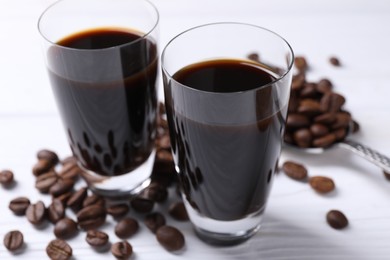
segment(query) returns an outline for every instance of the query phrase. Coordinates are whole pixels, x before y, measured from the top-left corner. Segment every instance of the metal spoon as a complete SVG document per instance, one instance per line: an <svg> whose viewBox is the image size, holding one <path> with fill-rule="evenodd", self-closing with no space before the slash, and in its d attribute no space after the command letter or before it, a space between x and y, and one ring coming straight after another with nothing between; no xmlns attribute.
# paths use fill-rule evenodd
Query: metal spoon
<svg viewBox="0 0 390 260"><path fill-rule="evenodd" d="M336 143L329 147L325 148L302 148L285 143L286 146L308 153L313 154L319 154L324 152L330 148L337 147L344 148L351 151L365 159L380 167L386 172L390 172L390 158L362 144L351 140L346 139Z"/></svg>

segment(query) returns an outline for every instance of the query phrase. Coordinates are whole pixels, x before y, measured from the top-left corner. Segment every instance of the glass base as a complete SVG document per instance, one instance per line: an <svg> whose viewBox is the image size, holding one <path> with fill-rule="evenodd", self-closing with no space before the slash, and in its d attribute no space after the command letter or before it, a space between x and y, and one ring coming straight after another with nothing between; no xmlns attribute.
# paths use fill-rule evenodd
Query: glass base
<svg viewBox="0 0 390 260"><path fill-rule="evenodd" d="M154 165L155 155L155 150L149 156L147 160L141 165L132 171L128 173L116 176L102 176L84 168L83 167L84 172L82 175L83 178L87 183L90 189L95 193L102 196L114 198L130 197L138 194L149 185L151 180L150 178L152 170Z"/></svg>
<svg viewBox="0 0 390 260"><path fill-rule="evenodd" d="M259 229L260 229L264 208L261 209L241 219L229 221L223 221L212 219L202 215L191 207L189 203L184 199L185 205L196 234L201 240L209 244L220 246L229 246L239 244L244 242L256 234Z"/></svg>

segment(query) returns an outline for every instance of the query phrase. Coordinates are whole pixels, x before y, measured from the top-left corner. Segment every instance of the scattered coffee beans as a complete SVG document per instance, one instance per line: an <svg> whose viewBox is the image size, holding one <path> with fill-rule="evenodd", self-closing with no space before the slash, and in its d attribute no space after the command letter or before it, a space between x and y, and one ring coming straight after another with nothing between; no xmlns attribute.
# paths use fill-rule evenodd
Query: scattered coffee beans
<svg viewBox="0 0 390 260"><path fill-rule="evenodd" d="M301 56L296 56L294 60L294 64L295 66L298 70L303 72L307 70L308 68L308 64L305 57Z"/></svg>
<svg viewBox="0 0 390 260"><path fill-rule="evenodd" d="M293 179L298 180L304 180L306 179L308 175L306 167L301 164L291 161L287 161L282 165L282 169L287 176Z"/></svg>
<svg viewBox="0 0 390 260"><path fill-rule="evenodd" d="M51 170L54 166L51 161L44 159L40 159L33 167L32 171L35 176L38 176Z"/></svg>
<svg viewBox="0 0 390 260"><path fill-rule="evenodd" d="M68 192L72 190L74 185L74 180L70 179L66 179L58 178L56 182L50 187L49 192L52 196L56 197Z"/></svg>
<svg viewBox="0 0 390 260"><path fill-rule="evenodd" d="M335 189L335 185L332 179L328 177L322 176L314 176L309 179L309 183L312 188L316 191L320 193L328 193L334 190Z"/></svg>
<svg viewBox="0 0 390 260"><path fill-rule="evenodd" d="M126 241L120 241L122 242L117 242L112 245L111 248L111 253L118 259L122 260L129 259L133 252L132 246Z"/></svg>
<svg viewBox="0 0 390 260"><path fill-rule="evenodd" d="M67 239L72 237L76 235L78 231L77 224L75 221L69 218L65 217L66 218L63 218L56 223L54 229L54 233L57 238L63 239Z"/></svg>
<svg viewBox="0 0 390 260"><path fill-rule="evenodd" d="M0 184L5 185L9 185L13 183L14 181L14 175L12 171L8 170L4 170L0 171Z"/></svg>
<svg viewBox="0 0 390 260"><path fill-rule="evenodd" d="M181 201L177 202L175 202L171 204L168 211L170 215L171 216L175 219L179 221L188 221L189 219L188 214L183 202Z"/></svg>
<svg viewBox="0 0 390 260"><path fill-rule="evenodd" d="M50 259L53 260L67 260L71 258L72 256L72 249L66 241L59 239L55 239L50 242L46 248L46 252Z"/></svg>
<svg viewBox="0 0 390 260"><path fill-rule="evenodd" d="M24 197L18 197L10 201L9 205L9 209L16 215L20 216L25 215L27 209L30 204L30 200L28 198Z"/></svg>
<svg viewBox="0 0 390 260"><path fill-rule="evenodd" d="M168 251L175 251L179 250L183 248L185 244L185 240L183 235L177 228L170 226L161 226L156 232L156 237L158 242Z"/></svg>
<svg viewBox="0 0 390 260"><path fill-rule="evenodd" d="M10 251L15 251L19 249L23 246L24 242L23 234L19 231L18 230L14 230L9 232L5 235L3 242L5 247Z"/></svg>
<svg viewBox="0 0 390 260"><path fill-rule="evenodd" d="M125 239L130 237L134 235L139 230L139 226L138 221L133 218L128 217L121 220L116 224L115 229L115 234L120 238Z"/></svg>
<svg viewBox="0 0 390 260"><path fill-rule="evenodd" d="M334 66L339 67L337 66L341 66L340 60L336 57L333 56L329 58L329 62Z"/></svg>
<svg viewBox="0 0 390 260"><path fill-rule="evenodd" d="M38 225L42 223L45 219L46 213L46 209L44 204L42 201L38 201L37 203L29 205L26 211L26 216L29 222L33 224L34 225Z"/></svg>
<svg viewBox="0 0 390 260"><path fill-rule="evenodd" d="M37 159L40 160L46 160L50 162L50 164L54 166L55 165L59 162L59 159L56 153L50 150L46 149L43 149L37 152Z"/></svg>
<svg viewBox="0 0 390 260"><path fill-rule="evenodd" d="M335 229L342 229L348 226L348 220L344 214L341 211L337 210L331 210L327 213L326 218L326 219L329 225Z"/></svg>
<svg viewBox="0 0 390 260"><path fill-rule="evenodd" d="M84 188L81 188L72 194L69 198L66 203L66 205L74 211L77 212L82 208L84 199L87 197L87 193L88 191L87 187L82 187Z"/></svg>
<svg viewBox="0 0 390 260"><path fill-rule="evenodd" d="M145 216L144 221L144 223L147 227L150 230L154 233L156 233L157 229L166 224L165 216L158 212L153 212L155 213L151 213Z"/></svg>
<svg viewBox="0 0 390 260"><path fill-rule="evenodd" d="M76 161L72 162L72 161L67 162L69 163L64 164L58 174L61 178L65 179L69 178L70 179L76 180L81 174L82 171L80 167L78 166Z"/></svg>
<svg viewBox="0 0 390 260"><path fill-rule="evenodd" d="M51 187L57 182L58 178L58 177L57 173L53 171L49 171L40 175L36 178L35 187L37 189L42 193L48 193Z"/></svg>
<svg viewBox="0 0 390 260"><path fill-rule="evenodd" d="M96 230L89 230L88 232L87 230L86 241L90 246L97 248L103 247L107 244L109 240L109 236L104 232Z"/></svg>
<svg viewBox="0 0 390 260"><path fill-rule="evenodd" d="M140 197L135 197L137 198L132 199L130 203L132 208L137 212L142 213L150 213L153 209L154 205L154 201L153 201L149 199Z"/></svg>
<svg viewBox="0 0 390 260"><path fill-rule="evenodd" d="M94 194L91 195L86 197L84 201L83 202L83 207L86 207L91 205L95 205L104 207L105 206L105 202L104 198L98 195Z"/></svg>

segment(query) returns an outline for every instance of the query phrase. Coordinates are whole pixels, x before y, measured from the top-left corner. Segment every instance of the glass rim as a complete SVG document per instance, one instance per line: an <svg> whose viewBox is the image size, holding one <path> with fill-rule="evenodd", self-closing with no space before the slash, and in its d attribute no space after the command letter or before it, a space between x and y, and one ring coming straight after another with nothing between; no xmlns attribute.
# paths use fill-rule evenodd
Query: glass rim
<svg viewBox="0 0 390 260"><path fill-rule="evenodd" d="M146 39L148 37L157 29L160 19L160 15L158 10L156 6L149 0L136 0L138 1L147 3L154 11L155 16L156 14L156 19L151 29L144 33L136 40L118 45L104 48L92 49L81 49L69 47L61 45L54 41L49 39L43 32L42 27L42 20L47 13L54 7L61 3L70 0L58 0L47 7L44 10L41 14L38 19L37 26L39 33L46 42L50 44L59 48L67 49L75 51L84 52L89 52L106 50L110 50L123 47L128 45L132 45ZM117 28L126 28L124 27L114 27ZM79 33L77 31L73 33ZM63 36L66 37L67 35ZM90 28L93 29L95 28Z"/></svg>
<svg viewBox="0 0 390 260"><path fill-rule="evenodd" d="M292 48L290 44L283 37L271 30L254 24L249 23L235 22L215 22L213 23L209 23L196 26L185 30L175 36L170 40L168 42L165 46L162 52L161 57L161 68L165 74L169 76L170 80L172 80L179 85L185 88L195 92L203 93L211 95L215 94L216 95L226 95L239 94L246 93L259 90L266 87L271 86L285 78L289 74L293 67L294 63L294 53ZM171 45L171 43L183 35L194 30L205 27L214 26L218 25L234 25L247 26L263 30L268 32L272 34L284 42L288 48L291 55L291 60L288 65L286 71L280 76L268 83L252 89L239 91L227 92L216 92L201 90L188 86L179 82L173 78L173 75L167 71L164 65L165 61L165 56L167 48Z"/></svg>

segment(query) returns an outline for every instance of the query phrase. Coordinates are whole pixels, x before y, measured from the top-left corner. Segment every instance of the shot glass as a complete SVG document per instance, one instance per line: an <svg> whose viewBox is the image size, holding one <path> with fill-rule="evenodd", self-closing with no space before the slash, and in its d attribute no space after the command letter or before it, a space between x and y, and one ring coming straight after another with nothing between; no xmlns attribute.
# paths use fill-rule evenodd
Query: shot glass
<svg viewBox="0 0 390 260"><path fill-rule="evenodd" d="M230 245L242 242L254 235L260 227L274 175L277 169L282 144L292 76L293 52L288 42L274 32L254 25L238 23L217 23L204 25L190 29L173 38L164 48L161 59L163 76L165 101L174 161L183 199L196 233L200 238L209 243L219 245Z"/></svg>
<svg viewBox="0 0 390 260"><path fill-rule="evenodd" d="M43 40L44 55L53 92L72 152L84 170L83 177L93 191L102 195L114 197L136 194L149 184L155 155L154 143L156 133L157 101L158 45L158 31L159 15L157 10L148 0L61 0L48 7L39 18L38 28Z"/></svg>

